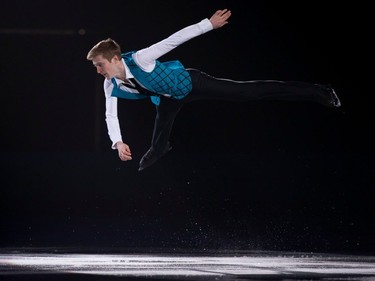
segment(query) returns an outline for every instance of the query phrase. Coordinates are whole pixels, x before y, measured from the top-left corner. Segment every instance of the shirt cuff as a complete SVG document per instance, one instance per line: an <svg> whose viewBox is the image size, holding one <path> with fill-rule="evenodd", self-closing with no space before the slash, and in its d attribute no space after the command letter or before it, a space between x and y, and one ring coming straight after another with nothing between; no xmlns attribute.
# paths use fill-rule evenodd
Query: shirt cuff
<svg viewBox="0 0 375 281"><path fill-rule="evenodd" d="M120 139L117 140L112 142L112 144L111 148L114 150L118 149L116 147L116 143L120 141L122 142L122 140Z"/></svg>
<svg viewBox="0 0 375 281"><path fill-rule="evenodd" d="M209 19L207 18L204 19L200 22L198 24L199 27L202 31L202 33L205 33L209 31L213 30L213 27Z"/></svg>

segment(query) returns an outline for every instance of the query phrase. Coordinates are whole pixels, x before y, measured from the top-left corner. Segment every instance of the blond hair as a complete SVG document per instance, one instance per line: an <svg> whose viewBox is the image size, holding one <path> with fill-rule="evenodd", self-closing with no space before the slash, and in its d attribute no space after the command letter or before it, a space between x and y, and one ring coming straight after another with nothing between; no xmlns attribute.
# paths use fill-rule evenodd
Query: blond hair
<svg viewBox="0 0 375 281"><path fill-rule="evenodd" d="M106 39L99 42L88 52L87 56L87 60L93 60L95 56L101 55L106 59L109 61L115 56L119 58L120 60L121 56L121 49L118 43L116 43L113 39L109 38Z"/></svg>

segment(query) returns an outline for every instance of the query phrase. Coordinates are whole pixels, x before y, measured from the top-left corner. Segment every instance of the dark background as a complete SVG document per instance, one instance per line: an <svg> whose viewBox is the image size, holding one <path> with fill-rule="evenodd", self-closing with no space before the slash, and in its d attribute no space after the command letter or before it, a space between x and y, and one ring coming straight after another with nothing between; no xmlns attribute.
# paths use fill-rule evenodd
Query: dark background
<svg viewBox="0 0 375 281"><path fill-rule="evenodd" d="M370 45L371 37L369 7L351 4L329 5L324 1L281 2L255 1L5 1L0 6L1 78L1 134L0 247L54 247L127 249L244 250L282 250L373 254L375 250L374 238L374 153L372 87ZM232 9L232 16L228 25L187 42L165 56L160 60L180 59L185 66L201 69L215 76L241 80L265 79L296 80L333 85L342 101L342 108L329 109L313 103L276 101L244 103L199 101L185 106L176 120L171 139L173 150L156 164L143 172L138 172L138 162L149 146L155 111L150 101L119 101L119 112L124 139L132 149L134 161L120 162L116 151L111 150L104 119L103 79L86 58L87 51L100 40L110 37L119 42L124 51L137 50L163 39L181 28L197 22L223 8Z"/></svg>

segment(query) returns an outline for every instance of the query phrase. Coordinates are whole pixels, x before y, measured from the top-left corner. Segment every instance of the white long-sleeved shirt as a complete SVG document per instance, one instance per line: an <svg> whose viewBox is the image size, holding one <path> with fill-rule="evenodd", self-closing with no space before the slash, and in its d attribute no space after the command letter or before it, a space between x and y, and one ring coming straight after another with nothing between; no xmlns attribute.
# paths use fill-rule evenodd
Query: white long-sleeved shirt
<svg viewBox="0 0 375 281"><path fill-rule="evenodd" d="M147 72L151 72L154 69L157 59L169 52L178 46L191 39L207 32L213 29L211 22L206 18L200 22L189 26L182 29L165 39L146 48L139 50L133 54L133 58L137 65L143 70ZM116 149L115 144L120 141L122 141L122 137L117 112L117 98L111 96L112 91L114 86L110 79L104 79L104 87L106 112L105 112L108 134L112 142L112 149ZM125 89L131 92L138 93L137 91L131 88L127 88L124 84L124 82L116 78L116 83ZM125 68L125 77L130 78L134 77L123 59L122 61Z"/></svg>

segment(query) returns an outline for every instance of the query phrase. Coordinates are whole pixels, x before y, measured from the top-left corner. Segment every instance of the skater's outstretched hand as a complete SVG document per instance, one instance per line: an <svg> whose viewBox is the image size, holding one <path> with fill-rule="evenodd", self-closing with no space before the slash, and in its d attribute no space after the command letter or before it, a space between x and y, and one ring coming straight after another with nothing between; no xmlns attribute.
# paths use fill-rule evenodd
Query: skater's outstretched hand
<svg viewBox="0 0 375 281"><path fill-rule="evenodd" d="M217 11L211 16L210 21L214 29L220 28L225 25L228 24L228 20L231 15L231 11L227 9L222 9L224 10L219 10Z"/></svg>

